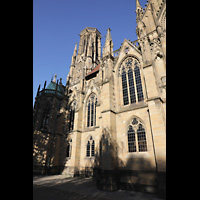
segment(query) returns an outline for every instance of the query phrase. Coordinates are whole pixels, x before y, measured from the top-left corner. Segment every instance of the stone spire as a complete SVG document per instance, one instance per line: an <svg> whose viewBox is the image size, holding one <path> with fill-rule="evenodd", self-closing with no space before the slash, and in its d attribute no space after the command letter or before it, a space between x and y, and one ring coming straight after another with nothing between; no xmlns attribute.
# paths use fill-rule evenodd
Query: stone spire
<svg viewBox="0 0 200 200"><path fill-rule="evenodd" d="M75 58L77 51L77 42L76 42L73 55Z"/></svg>
<svg viewBox="0 0 200 200"><path fill-rule="evenodd" d="M139 0L136 0L136 11L139 7L142 8L142 6L140 4Z"/></svg>
<svg viewBox="0 0 200 200"><path fill-rule="evenodd" d="M107 30L106 40L105 38L105 44L103 50L103 57L109 54L111 54L113 57L113 43L110 31L112 30L109 28Z"/></svg>
<svg viewBox="0 0 200 200"><path fill-rule="evenodd" d="M76 56L77 50L77 44L76 42L75 46L72 58L71 63L71 65L75 65Z"/></svg>
<svg viewBox="0 0 200 200"><path fill-rule="evenodd" d="M143 14L143 9L141 5L140 4L139 0L136 0L136 11L135 11L137 15L136 17L136 21L140 20L140 19Z"/></svg>
<svg viewBox="0 0 200 200"><path fill-rule="evenodd" d="M109 27L107 30L106 41L111 41L112 40L111 33L110 34L111 29Z"/></svg>

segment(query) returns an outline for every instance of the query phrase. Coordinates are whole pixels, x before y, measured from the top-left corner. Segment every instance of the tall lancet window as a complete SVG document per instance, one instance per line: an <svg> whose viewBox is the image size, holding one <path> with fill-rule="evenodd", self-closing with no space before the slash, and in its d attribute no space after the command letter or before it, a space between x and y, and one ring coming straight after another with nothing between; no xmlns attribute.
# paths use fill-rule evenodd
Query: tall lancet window
<svg viewBox="0 0 200 200"><path fill-rule="evenodd" d="M88 113L87 114L87 127L91 126L90 125L90 99L87 106Z"/></svg>
<svg viewBox="0 0 200 200"><path fill-rule="evenodd" d="M74 125L75 115L75 111L77 107L77 103L75 99L71 104L70 107L70 111L69 109L70 113L69 126L69 130L74 130Z"/></svg>
<svg viewBox="0 0 200 200"><path fill-rule="evenodd" d="M123 95L123 99L124 105L130 104L129 103L128 93L127 84L127 80L126 75L127 77L125 69L123 66L122 73L122 85Z"/></svg>
<svg viewBox="0 0 200 200"><path fill-rule="evenodd" d="M122 62L121 67L122 88L123 100L123 105L134 104L132 103L137 103L144 100L143 89L142 84L141 75L138 62L135 58L131 57L128 57Z"/></svg>
<svg viewBox="0 0 200 200"><path fill-rule="evenodd" d="M136 63L135 61L134 75L135 73L135 80L136 84L137 92L138 101L140 101L144 100L143 93L142 85L141 80L140 71L138 65L137 61Z"/></svg>
<svg viewBox="0 0 200 200"><path fill-rule="evenodd" d="M96 125L96 110L97 102L97 98L95 94L93 94L88 98L87 105L87 127L91 127Z"/></svg>

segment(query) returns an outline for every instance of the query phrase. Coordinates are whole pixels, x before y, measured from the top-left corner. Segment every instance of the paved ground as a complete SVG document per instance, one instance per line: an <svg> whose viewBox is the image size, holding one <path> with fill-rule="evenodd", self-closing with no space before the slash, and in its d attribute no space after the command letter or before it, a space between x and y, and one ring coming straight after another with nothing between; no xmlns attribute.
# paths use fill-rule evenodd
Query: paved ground
<svg viewBox="0 0 200 200"><path fill-rule="evenodd" d="M67 178L63 175L54 175L50 176L34 176L33 179L33 200L162 200L153 194L141 193L142 192L125 191L121 190L114 192L109 192L98 190L94 181L92 178L87 178L83 179L79 178Z"/></svg>

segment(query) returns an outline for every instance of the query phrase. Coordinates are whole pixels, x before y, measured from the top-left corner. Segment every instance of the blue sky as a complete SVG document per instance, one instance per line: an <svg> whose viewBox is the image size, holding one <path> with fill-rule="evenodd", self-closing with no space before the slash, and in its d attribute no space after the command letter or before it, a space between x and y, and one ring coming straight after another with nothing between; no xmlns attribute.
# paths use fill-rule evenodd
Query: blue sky
<svg viewBox="0 0 200 200"><path fill-rule="evenodd" d="M136 15L135 10L136 4L135 0L103 0L99 1L89 0L33 0L33 103L40 83L42 89L46 79L48 85L52 77L56 73L58 79L61 78L64 85L66 84L66 78L68 73L75 44L80 39L78 34L86 27L92 27L96 28L100 31L102 36L101 43L104 46L106 31L110 26L111 30L111 34L114 45L114 50L118 49L125 38L132 41L137 39L136 34ZM146 0L139 0L143 8L147 2Z"/></svg>

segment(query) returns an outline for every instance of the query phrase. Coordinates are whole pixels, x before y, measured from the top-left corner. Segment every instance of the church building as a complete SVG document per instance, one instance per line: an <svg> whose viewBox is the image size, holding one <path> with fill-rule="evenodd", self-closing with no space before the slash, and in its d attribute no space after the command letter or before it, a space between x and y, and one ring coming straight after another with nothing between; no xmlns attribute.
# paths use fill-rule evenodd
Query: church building
<svg viewBox="0 0 200 200"><path fill-rule="evenodd" d="M62 85L62 78L58 81L56 75L46 87L46 80L42 89L38 88L33 111L33 173L52 174L63 174L67 177L79 176L84 177L96 177L98 188L113 191L119 189L137 189L142 187L141 191L153 192L158 189L165 190L166 154L166 0L149 0L143 9L138 0L136 0L136 20L137 24L136 31L138 40L132 41L125 39L119 49L113 51L113 44L110 27L108 28L104 46L101 50L101 33L97 28L87 27L81 31L79 45L75 44L66 85Z"/></svg>

